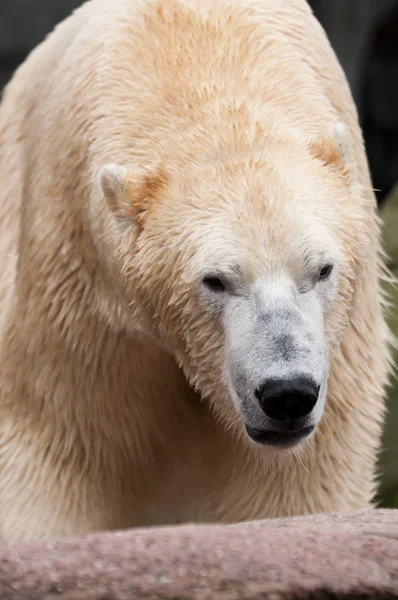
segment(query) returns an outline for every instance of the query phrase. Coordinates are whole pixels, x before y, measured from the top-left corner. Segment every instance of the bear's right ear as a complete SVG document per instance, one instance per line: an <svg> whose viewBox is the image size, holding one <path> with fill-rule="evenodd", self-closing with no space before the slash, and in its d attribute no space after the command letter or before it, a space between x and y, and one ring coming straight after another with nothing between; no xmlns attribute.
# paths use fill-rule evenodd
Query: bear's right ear
<svg viewBox="0 0 398 600"><path fill-rule="evenodd" d="M101 169L99 178L102 191L108 206L115 219L122 224L129 225L135 224L143 227L146 215L155 200L159 198L161 191L165 188L167 181L167 177L164 171L159 168L137 169L127 169L126 167L115 164L108 164Z"/></svg>

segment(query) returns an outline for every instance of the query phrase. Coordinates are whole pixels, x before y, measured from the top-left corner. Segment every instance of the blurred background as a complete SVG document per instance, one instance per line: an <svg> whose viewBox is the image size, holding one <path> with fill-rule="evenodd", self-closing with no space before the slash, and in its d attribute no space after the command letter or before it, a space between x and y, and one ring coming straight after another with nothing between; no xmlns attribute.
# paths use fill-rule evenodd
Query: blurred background
<svg viewBox="0 0 398 600"><path fill-rule="evenodd" d="M398 0L309 0L315 14L324 27L346 73L357 105L364 134L371 171L384 225L384 236L386 248L390 258L390 268L398 278ZM0 0L0 91L27 55L50 31L74 9L82 4L82 0ZM381 484L378 501L382 506L398 507L398 380L393 379L389 394L383 449L380 459ZM390 324L398 337L398 309L392 308L390 316ZM398 290L390 286L389 290L396 308L398 305ZM395 351L395 362L398 363L398 351Z"/></svg>

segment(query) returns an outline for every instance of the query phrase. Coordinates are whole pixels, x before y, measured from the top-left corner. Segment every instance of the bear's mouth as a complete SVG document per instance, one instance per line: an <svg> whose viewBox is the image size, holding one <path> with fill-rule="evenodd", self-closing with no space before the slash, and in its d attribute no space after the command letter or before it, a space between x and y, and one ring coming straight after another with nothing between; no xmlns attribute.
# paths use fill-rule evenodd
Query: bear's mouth
<svg viewBox="0 0 398 600"><path fill-rule="evenodd" d="M289 448L294 446L311 434L316 426L312 425L304 428L298 431L286 431L264 430L259 430L246 425L246 429L247 433L252 440L262 445L284 448Z"/></svg>

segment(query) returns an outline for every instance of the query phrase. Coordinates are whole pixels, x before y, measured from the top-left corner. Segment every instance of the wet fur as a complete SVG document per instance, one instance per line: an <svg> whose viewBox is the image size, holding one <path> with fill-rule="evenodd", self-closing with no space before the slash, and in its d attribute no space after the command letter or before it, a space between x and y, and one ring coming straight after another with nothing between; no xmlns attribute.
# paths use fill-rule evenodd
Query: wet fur
<svg viewBox="0 0 398 600"><path fill-rule="evenodd" d="M159 3L145 0L90 1L67 20L27 59L8 86L0 110L0 520L1 535L7 540L57 537L99 530L188 521L230 521L366 507L371 503L376 487L375 468L384 409L384 388L389 371L388 334L382 314L379 278L383 268L375 204L357 116L347 83L323 32L303 0L163 0ZM314 438L295 452L282 454L250 444L238 415L221 385L218 391L211 373L223 370L219 330L209 321L197 321L186 294L190 281L173 290L174 271L181 266L156 247L156 234L176 239L167 221L156 217L174 206L163 207L163 174L154 186L150 175L163 164L175 185L174 211L183 207L183 189L174 175L187 171L186 180L215 194L219 182L231 181L231 196L221 220L228 223L234 214L233 193L237 169L251 174L261 171L270 153L279 153L284 168L295 161L333 180L328 189L347 190L357 180L358 191L351 207L332 198L342 215L333 226L347 253L346 272L329 339L331 365L325 416ZM102 194L98 175L109 162L133 167L139 180L129 195L139 193L120 223L111 214ZM341 161L341 143L334 147L327 131L341 120L348 126L353 158ZM149 226L154 228L153 253L131 253ZM187 233L194 235L195 224L187 222ZM271 212L276 220L281 210L276 205ZM131 228L129 219L138 217L137 227Z"/></svg>

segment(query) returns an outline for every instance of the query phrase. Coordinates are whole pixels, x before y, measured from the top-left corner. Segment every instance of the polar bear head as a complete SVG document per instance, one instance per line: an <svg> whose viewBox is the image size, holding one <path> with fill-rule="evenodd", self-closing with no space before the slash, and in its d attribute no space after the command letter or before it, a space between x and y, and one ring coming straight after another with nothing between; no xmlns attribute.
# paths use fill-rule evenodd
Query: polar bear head
<svg viewBox="0 0 398 600"><path fill-rule="evenodd" d="M123 263L122 272L132 320L172 353L188 379L212 405L216 414L256 443L282 448L293 447L310 436L322 419L326 403L329 363L339 345L347 320L360 268L360 249L367 234L367 217L356 189L345 127L339 123L322 137L302 143L275 136L262 148L252 148L244 152L191 158L177 165L161 162L148 165L105 165L100 174L102 194L114 222L117 252Z"/></svg>

